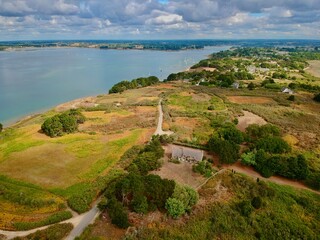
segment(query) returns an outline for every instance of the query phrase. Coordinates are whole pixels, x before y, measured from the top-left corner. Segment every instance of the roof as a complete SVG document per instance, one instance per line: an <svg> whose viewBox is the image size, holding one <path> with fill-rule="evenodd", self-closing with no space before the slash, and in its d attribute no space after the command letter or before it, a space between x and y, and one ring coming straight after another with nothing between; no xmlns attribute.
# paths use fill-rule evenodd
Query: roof
<svg viewBox="0 0 320 240"><path fill-rule="evenodd" d="M196 149L180 146L172 145L172 158L191 158L195 160L200 161L203 159L203 151L198 149Z"/></svg>

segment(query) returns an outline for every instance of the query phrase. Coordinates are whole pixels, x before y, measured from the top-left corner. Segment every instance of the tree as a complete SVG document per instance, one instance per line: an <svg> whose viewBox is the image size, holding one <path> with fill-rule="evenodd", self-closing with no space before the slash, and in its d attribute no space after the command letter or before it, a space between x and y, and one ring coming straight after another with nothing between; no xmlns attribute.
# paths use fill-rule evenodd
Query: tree
<svg viewBox="0 0 320 240"><path fill-rule="evenodd" d="M283 140L283 139L279 137L275 137L269 136L270 137L263 138L257 141L257 142L255 145L256 149L262 149L267 152L277 154L285 153L290 151L291 149L291 148L288 143Z"/></svg>
<svg viewBox="0 0 320 240"><path fill-rule="evenodd" d="M49 136L52 137L62 136L63 132L63 126L60 121L60 119L58 115L55 116L46 120L45 121L42 125L41 128L44 133Z"/></svg>
<svg viewBox="0 0 320 240"><path fill-rule="evenodd" d="M1 133L3 129L3 126L0 122L0 133Z"/></svg>
<svg viewBox="0 0 320 240"><path fill-rule="evenodd" d="M148 211L148 204L147 199L144 195L140 194L134 194L133 201L132 199L131 206L134 212L146 214Z"/></svg>
<svg viewBox="0 0 320 240"><path fill-rule="evenodd" d="M176 219L178 218L185 213L185 208L183 202L175 198L168 198L167 202L166 200L165 208L168 210L168 214L172 217Z"/></svg>
<svg viewBox="0 0 320 240"><path fill-rule="evenodd" d="M219 136L225 140L226 140L239 144L243 142L244 140L242 132L237 129L234 125L229 125L231 126L227 126L220 129L218 131Z"/></svg>
<svg viewBox="0 0 320 240"><path fill-rule="evenodd" d="M108 213L111 219L112 224L114 224L119 227L121 228L125 228L129 227L128 215L123 206L123 205L114 198L113 198L108 201L107 206Z"/></svg>
<svg viewBox="0 0 320 240"><path fill-rule="evenodd" d="M196 204L199 198L199 196L197 192L193 189L187 186L183 186L176 184L174 191L171 197L181 201L183 203L185 211L190 211L192 207Z"/></svg>
<svg viewBox="0 0 320 240"><path fill-rule="evenodd" d="M63 127L63 131L67 133L72 133L76 131L78 127L77 119L75 117L68 115L70 114L64 113L59 116L60 122L61 123Z"/></svg>
<svg viewBox="0 0 320 240"><path fill-rule="evenodd" d="M229 164L237 161L239 156L239 152L240 148L238 144L226 140L222 140L214 136L209 139L208 146L209 150L218 154L220 158L220 162Z"/></svg>

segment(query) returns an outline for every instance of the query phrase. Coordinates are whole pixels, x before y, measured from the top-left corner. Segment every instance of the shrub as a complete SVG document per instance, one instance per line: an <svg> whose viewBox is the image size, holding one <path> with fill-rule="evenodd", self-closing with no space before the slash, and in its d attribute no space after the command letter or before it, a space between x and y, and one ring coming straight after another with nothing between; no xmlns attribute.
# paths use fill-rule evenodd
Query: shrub
<svg viewBox="0 0 320 240"><path fill-rule="evenodd" d="M316 190L320 190L320 173L318 172L314 173L311 173L308 177L306 181L306 184L312 188Z"/></svg>
<svg viewBox="0 0 320 240"><path fill-rule="evenodd" d="M256 209L258 209L262 207L262 201L261 197L257 196L258 197L254 197L251 202L251 205Z"/></svg>
<svg viewBox="0 0 320 240"><path fill-rule="evenodd" d="M144 195L140 194L135 194L131 203L131 206L134 212L146 214L148 211L148 204L147 199Z"/></svg>
<svg viewBox="0 0 320 240"><path fill-rule="evenodd" d="M320 93L319 93L315 95L313 99L315 101L320 102Z"/></svg>
<svg viewBox="0 0 320 240"><path fill-rule="evenodd" d="M215 110L215 107L212 105L211 105L206 109L211 110Z"/></svg>
<svg viewBox="0 0 320 240"><path fill-rule="evenodd" d="M249 152L247 153L243 153L241 156L241 163L248 166L252 166L256 165L255 158L255 153L253 152Z"/></svg>
<svg viewBox="0 0 320 240"><path fill-rule="evenodd" d="M201 174L207 177L210 177L212 173L212 167L211 163L205 160L204 160L200 162L194 165L193 165L192 169L193 171Z"/></svg>
<svg viewBox="0 0 320 240"><path fill-rule="evenodd" d="M255 88L255 84L251 82L250 82L247 87L249 90L254 90Z"/></svg>
<svg viewBox="0 0 320 240"><path fill-rule="evenodd" d="M242 215L246 217L249 217L251 213L253 210L252 206L250 201L246 200L244 200L242 201L237 204L237 208L238 210L241 214Z"/></svg>
<svg viewBox="0 0 320 240"><path fill-rule="evenodd" d="M185 213L185 208L183 202L175 198L169 198L166 202L165 207L168 210L168 214L172 217L176 219L178 218Z"/></svg>
<svg viewBox="0 0 320 240"><path fill-rule="evenodd" d="M1 133L3 129L3 126L0 122L0 133Z"/></svg>
<svg viewBox="0 0 320 240"><path fill-rule="evenodd" d="M287 100L291 101L295 101L295 96L294 95L290 95Z"/></svg>
<svg viewBox="0 0 320 240"><path fill-rule="evenodd" d="M198 202L199 196L197 192L193 189L187 186L181 186L177 184L176 185L174 191L171 197L181 201L183 204L185 211L190 211L193 206Z"/></svg>

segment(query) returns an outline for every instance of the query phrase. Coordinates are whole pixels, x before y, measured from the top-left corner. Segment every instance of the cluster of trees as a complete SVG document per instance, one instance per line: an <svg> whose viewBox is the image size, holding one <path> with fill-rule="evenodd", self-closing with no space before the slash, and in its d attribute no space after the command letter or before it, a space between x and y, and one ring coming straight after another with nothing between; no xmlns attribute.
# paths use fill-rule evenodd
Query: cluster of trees
<svg viewBox="0 0 320 240"><path fill-rule="evenodd" d="M159 82L159 80L158 78L154 76L149 76L151 77L142 78L138 78L131 81L126 81L128 80L122 81L114 85L109 91L109 93L121 93L126 90L131 89L135 89L141 87L145 87L153 85Z"/></svg>
<svg viewBox="0 0 320 240"><path fill-rule="evenodd" d="M289 88L294 89L299 89L313 92L316 91L320 91L320 86L307 84L305 83L290 83L288 86Z"/></svg>
<svg viewBox="0 0 320 240"><path fill-rule="evenodd" d="M78 125L84 123L86 119L84 115L77 109L72 109L68 111L61 114L56 115L50 118L46 119L44 123L42 124L41 129L45 134L51 137L56 137L61 136L66 133L72 133L78 130Z"/></svg>
<svg viewBox="0 0 320 240"><path fill-rule="evenodd" d="M232 123L226 123L217 129L217 130L213 136L211 136L208 142L208 147L209 151L214 152L218 154L220 158L220 162L229 164L237 161L239 157L239 152L240 148L239 144L243 142L244 140L244 136L242 132L238 130L234 124Z"/></svg>
<svg viewBox="0 0 320 240"><path fill-rule="evenodd" d="M198 198L197 192L190 188L177 185L173 180L163 179L159 175L147 174L151 171L158 168L162 165L159 160L164 154L159 140L156 136L151 142L137 152L138 148L133 149L130 153L134 156L132 162L127 168L128 174L121 177L109 185L107 191L105 192L106 202L103 202L99 205L100 209L107 209L112 222L112 223L121 228L126 228L130 225L128 218L128 211L144 214L157 209L161 211L167 211L170 216L177 218L186 212L190 211L192 206L197 202ZM130 159L129 152L125 156L126 159Z"/></svg>
<svg viewBox="0 0 320 240"><path fill-rule="evenodd" d="M284 153L289 153L291 150L290 146L280 137L281 133L279 128L270 124L260 126L253 124L246 129L247 139L250 143L251 150L241 155L241 159L243 164L252 166L265 177L269 177L273 175L278 175L293 179L303 180L307 178L309 172L306 160L303 155L293 156L284 155Z"/></svg>

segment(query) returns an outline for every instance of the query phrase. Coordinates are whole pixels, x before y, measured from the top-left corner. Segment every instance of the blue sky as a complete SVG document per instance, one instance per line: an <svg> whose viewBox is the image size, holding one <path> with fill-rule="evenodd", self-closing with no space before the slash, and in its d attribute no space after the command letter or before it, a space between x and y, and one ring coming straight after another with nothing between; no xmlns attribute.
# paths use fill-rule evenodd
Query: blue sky
<svg viewBox="0 0 320 240"><path fill-rule="evenodd" d="M320 39L320 0L191 0L0 0L0 40L55 39L200 39L237 39L260 38L266 39L275 38L289 38Z"/></svg>

